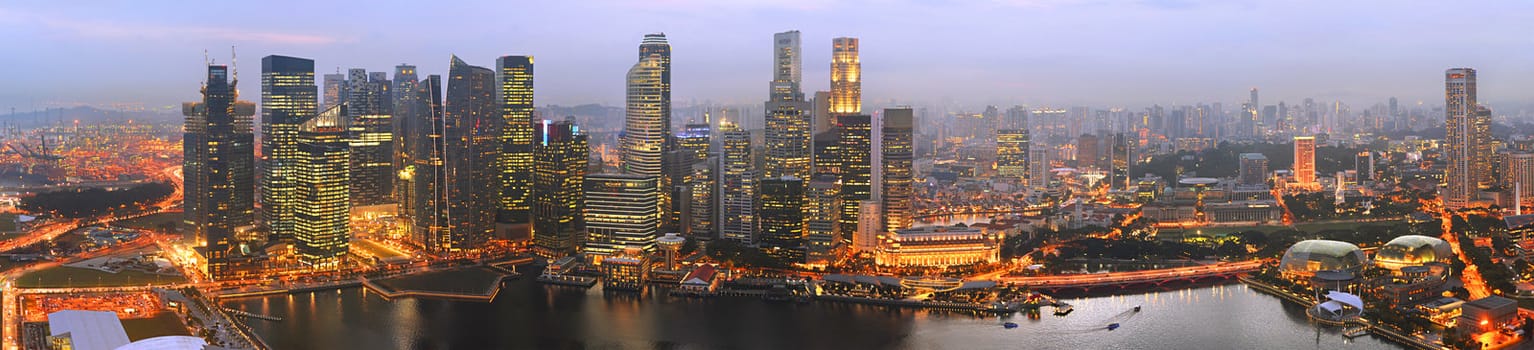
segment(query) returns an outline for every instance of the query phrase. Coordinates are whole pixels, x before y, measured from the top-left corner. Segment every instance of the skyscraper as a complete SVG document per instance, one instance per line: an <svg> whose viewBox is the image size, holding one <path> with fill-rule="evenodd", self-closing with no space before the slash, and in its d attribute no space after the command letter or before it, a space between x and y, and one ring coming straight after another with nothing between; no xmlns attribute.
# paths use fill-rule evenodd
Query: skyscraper
<svg viewBox="0 0 1534 350"><path fill-rule="evenodd" d="M710 156L701 161L693 164L692 168L693 172L687 183L688 205L687 222L683 232L690 238L708 240L717 236L718 228L718 187L719 157Z"/></svg>
<svg viewBox="0 0 1534 350"><path fill-rule="evenodd" d="M395 67L393 87L393 113L391 134L394 140L393 144L392 171L391 177L394 181L393 194L399 217L410 218L414 215L414 202L413 163L411 157L415 140L424 134L419 130L428 124L426 106L422 103L415 66L402 64Z"/></svg>
<svg viewBox="0 0 1534 350"><path fill-rule="evenodd" d="M292 172L294 183L295 222L294 229L295 250L300 262L315 268L336 268L343 262L349 248L349 178L350 168L346 119L347 103L331 107L299 125L297 151Z"/></svg>
<svg viewBox="0 0 1534 350"><path fill-rule="evenodd" d="M345 124L351 154L350 159L351 176L349 186L351 203L355 206L369 206L389 203L393 182L392 156L393 146L393 116L392 82L385 79L382 71L371 75L364 69L351 69L346 86L344 102Z"/></svg>
<svg viewBox="0 0 1534 350"><path fill-rule="evenodd" d="M654 254L660 216L658 178L627 174L591 174L586 177L584 188L585 192L584 213L588 235L584 248L587 253L605 256L617 255L626 247L637 247Z"/></svg>
<svg viewBox="0 0 1534 350"><path fill-rule="evenodd" d="M1026 177L1028 170L1029 131L1025 129L1003 129L997 131L997 153L996 158L998 175L1002 176L1022 178Z"/></svg>
<svg viewBox="0 0 1534 350"><path fill-rule="evenodd" d="M722 153L719 181L720 211L720 237L748 245L757 244L757 195L759 174L754 170L750 133L727 121L720 121Z"/></svg>
<svg viewBox="0 0 1534 350"><path fill-rule="evenodd" d="M1027 182L1029 187L1034 190L1045 190L1049 185L1053 176L1051 173L1052 167L1049 147L1034 147L1034 145L1030 145L1028 158L1028 167Z"/></svg>
<svg viewBox="0 0 1534 350"><path fill-rule="evenodd" d="M1266 183L1268 168L1268 160L1262 153L1243 153L1239 155L1239 166L1238 183L1244 185L1261 185Z"/></svg>
<svg viewBox="0 0 1534 350"><path fill-rule="evenodd" d="M1530 205L1530 201L1534 201L1534 153L1524 152L1507 153L1503 166L1504 188L1516 191L1516 200L1524 206Z"/></svg>
<svg viewBox="0 0 1534 350"><path fill-rule="evenodd" d="M812 104L804 99L804 95L800 89L801 81L801 61L799 31L789 31L774 35L774 77L770 84L770 94L766 106L766 124L765 133L766 147L765 160L767 177L795 176L802 179L809 176L811 168L811 151L813 121Z"/></svg>
<svg viewBox="0 0 1534 350"><path fill-rule="evenodd" d="M641 44L639 61L631 67L627 74L626 116L622 144L622 167L624 173L646 176L659 177L662 172L662 157L670 136L670 49L663 34L647 34Z"/></svg>
<svg viewBox="0 0 1534 350"><path fill-rule="evenodd" d="M588 136L581 133L571 118L560 122L544 121L540 124L534 124L534 138L538 140L533 147L532 211L534 252L546 258L556 258L571 255L583 246L585 231L583 211L584 197L583 189L589 156Z"/></svg>
<svg viewBox="0 0 1534 350"><path fill-rule="evenodd" d="M887 232L909 228L914 214L913 164L914 156L913 142L914 132L914 113L910 107L890 108L884 110L881 148L881 197Z"/></svg>
<svg viewBox="0 0 1534 350"><path fill-rule="evenodd" d="M844 232L852 232L856 230L862 217L858 213L857 203L872 199L872 181L873 177L872 158L872 121L870 115L839 115L837 119L838 140L842 194L844 207L842 226ZM879 226L883 227L882 218L876 217Z"/></svg>
<svg viewBox="0 0 1534 350"><path fill-rule="evenodd" d="M822 174L817 176L808 183L802 208L805 227L806 263L824 265L834 262L836 249L841 246L842 234L840 222L842 206L840 194L840 180L833 174Z"/></svg>
<svg viewBox="0 0 1534 350"><path fill-rule="evenodd" d="M639 60L627 72L627 86L625 124L620 143L621 168L623 173L656 178L660 189L671 188L670 179L664 176L664 154L671 148L670 49L664 34L646 34L639 48ZM658 210L670 211L669 190L660 190L657 205L661 206ZM662 223L672 216L663 214Z"/></svg>
<svg viewBox="0 0 1534 350"><path fill-rule="evenodd" d="M323 77L323 104L321 105L324 109L328 109L329 107L341 104L345 99L347 95L346 89L347 85L347 75L338 73L326 74Z"/></svg>
<svg viewBox="0 0 1534 350"><path fill-rule="evenodd" d="M215 279L227 276L228 254L235 243L232 238L236 228L254 224L253 192L254 152L251 119L255 109L253 103L238 101L237 80L231 80L228 67L221 65L208 65L206 80L202 89L202 101L183 103L183 112L186 117L183 142L184 206L184 220L193 230L207 265L207 274Z"/></svg>
<svg viewBox="0 0 1534 350"><path fill-rule="evenodd" d="M501 148L497 166L499 191L497 221L498 226L508 226L528 223L534 167L533 163L534 135L533 117L534 109L534 69L532 56L502 56L496 62L497 99L500 108L501 130L497 140Z"/></svg>
<svg viewBox="0 0 1534 350"><path fill-rule="evenodd" d="M411 185L412 228L411 239L416 245L435 251L443 248L446 244L448 210L445 183L447 177L443 149L446 144L444 137L446 122L443 117L442 85L440 75L430 75L420 82L415 94L417 102L413 113L417 114L417 118L411 118L409 123L415 125L410 135L407 149L411 149L410 164L403 175Z"/></svg>
<svg viewBox="0 0 1534 350"><path fill-rule="evenodd" d="M1314 186L1318 184L1316 180L1315 157L1315 138L1312 136L1294 136L1294 155L1293 166L1295 181L1302 186Z"/></svg>
<svg viewBox="0 0 1534 350"><path fill-rule="evenodd" d="M1443 198L1447 208L1463 208L1468 206L1486 175L1481 172L1482 164L1490 163L1481 157L1490 155L1481 153L1482 143L1486 143L1485 148L1489 149L1489 140L1481 137L1489 131L1489 123L1482 124L1478 115L1476 72L1472 68L1453 68L1446 71L1445 105L1446 121L1446 135L1443 147L1446 161L1445 178L1447 185Z"/></svg>
<svg viewBox="0 0 1534 350"><path fill-rule="evenodd" d="M314 82L314 66L312 60L294 57L271 55L262 59L262 93L261 184L259 189L262 212L262 222L272 237L280 239L293 238L295 205L294 200L295 192L292 174L293 162L297 155L299 126L317 112L317 88Z"/></svg>
<svg viewBox="0 0 1534 350"><path fill-rule="evenodd" d="M417 208L416 227L427 240L423 245L430 252L452 252L480 247L494 232L497 174L495 167L499 150L498 136L500 127L499 106L494 99L494 72L482 67L472 66L453 56L450 61L446 100L440 116L432 119L433 135L427 138L432 144L431 155L422 161L417 161L416 177L421 197L433 197L425 200L427 208Z"/></svg>
<svg viewBox="0 0 1534 350"><path fill-rule="evenodd" d="M801 179L790 176L764 179L761 183L761 225L760 248L769 255L794 261L801 261L804 256L804 243L805 224L803 208L805 199L804 183Z"/></svg>
<svg viewBox="0 0 1534 350"><path fill-rule="evenodd" d="M663 161L669 187L662 190L667 191L671 199L669 209L665 214L670 217L666 221L676 224L675 228L688 236L692 235L692 225L697 219L692 213L694 190L712 191L711 189L693 188L695 177L710 175L706 168L701 174L696 166L706 161L709 153L711 138L711 126L705 123L690 123L685 126L683 131L675 136L675 148L665 154ZM710 229L703 232L712 232Z"/></svg>
<svg viewBox="0 0 1534 350"><path fill-rule="evenodd" d="M850 37L833 38L833 47L831 69L830 111L833 115L856 114L861 113L861 67L859 55L859 39Z"/></svg>

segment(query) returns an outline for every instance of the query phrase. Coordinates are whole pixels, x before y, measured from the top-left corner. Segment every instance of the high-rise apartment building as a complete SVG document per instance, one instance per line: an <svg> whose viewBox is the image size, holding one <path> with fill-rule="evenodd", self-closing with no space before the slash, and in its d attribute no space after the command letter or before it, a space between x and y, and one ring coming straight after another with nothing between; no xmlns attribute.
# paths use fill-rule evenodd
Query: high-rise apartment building
<svg viewBox="0 0 1534 350"><path fill-rule="evenodd" d="M585 228L583 212L584 198L583 189L590 155L587 135L580 133L579 128L571 118L558 122L544 121L540 124L534 124L532 196L533 244L535 253L546 258L559 258L576 253L583 245L585 237Z"/></svg>
<svg viewBox="0 0 1534 350"><path fill-rule="evenodd" d="M317 113L317 88L314 82L314 64L312 60L294 57L271 55L262 59L262 92L261 183L259 188L261 208L261 221L273 239L291 239L294 233L295 193L292 173L297 151L299 126Z"/></svg>
<svg viewBox="0 0 1534 350"><path fill-rule="evenodd" d="M627 247L638 248L654 254L660 218L658 178L629 174L591 174L586 177L584 188L585 192L584 213L588 235L585 245L585 252L603 256L617 255Z"/></svg>
<svg viewBox="0 0 1534 350"><path fill-rule="evenodd" d="M534 61L532 56L504 56L497 59L495 80L497 84L496 99L499 104L501 123L498 138L500 153L496 167L498 171L498 208L496 221L498 226L509 226L529 223L532 197L534 138Z"/></svg>
<svg viewBox="0 0 1534 350"><path fill-rule="evenodd" d="M349 187L351 167L346 116L347 103L331 107L299 125L297 151L292 172L294 183L294 231L295 251L299 261L312 268L326 269L337 268L344 262L349 247L350 191Z"/></svg>
<svg viewBox="0 0 1534 350"><path fill-rule="evenodd" d="M223 65L209 65L206 80L201 90L202 101L183 103L185 119L183 144L184 204L184 222L192 228L207 267L205 273L215 279L227 277L228 255L235 245L234 234L237 228L254 224L253 178L254 172L254 136L252 132L252 119L255 109L252 103L238 100L237 80L233 80L228 67Z"/></svg>
<svg viewBox="0 0 1534 350"><path fill-rule="evenodd" d="M1469 205L1478 189L1490 178L1485 172L1489 165L1490 148L1489 123L1489 113L1483 118L1477 99L1476 70L1468 68L1453 68L1446 71L1445 103L1446 125L1446 135L1443 147L1446 160L1445 179L1447 184L1443 198L1448 208L1463 208Z"/></svg>
<svg viewBox="0 0 1534 350"><path fill-rule="evenodd" d="M884 110L880 149L881 157L881 195L886 231L892 231L904 229L911 227L914 214L914 150L913 146L914 128L914 113L910 107L890 108Z"/></svg>

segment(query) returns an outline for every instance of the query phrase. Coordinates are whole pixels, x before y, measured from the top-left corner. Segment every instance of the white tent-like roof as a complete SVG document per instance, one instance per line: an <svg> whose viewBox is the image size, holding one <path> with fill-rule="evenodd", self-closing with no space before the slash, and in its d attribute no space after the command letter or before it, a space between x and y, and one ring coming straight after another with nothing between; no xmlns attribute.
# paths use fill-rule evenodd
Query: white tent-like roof
<svg viewBox="0 0 1534 350"><path fill-rule="evenodd" d="M1348 293L1335 291L1328 291L1327 298L1331 300L1326 303L1338 302L1360 310L1364 308L1364 304L1359 296Z"/></svg>

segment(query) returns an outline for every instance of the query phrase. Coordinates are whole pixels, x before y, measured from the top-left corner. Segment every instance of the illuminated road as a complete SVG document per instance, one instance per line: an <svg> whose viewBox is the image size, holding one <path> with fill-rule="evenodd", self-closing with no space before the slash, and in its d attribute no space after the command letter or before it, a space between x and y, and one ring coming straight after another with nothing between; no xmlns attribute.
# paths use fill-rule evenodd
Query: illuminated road
<svg viewBox="0 0 1534 350"><path fill-rule="evenodd" d="M1163 269L1093 274L1061 275L1022 277L1002 277L1001 282L1027 286L1059 288L1103 286L1165 281L1169 280L1198 278L1252 272L1261 268L1265 260L1253 260L1239 262Z"/></svg>

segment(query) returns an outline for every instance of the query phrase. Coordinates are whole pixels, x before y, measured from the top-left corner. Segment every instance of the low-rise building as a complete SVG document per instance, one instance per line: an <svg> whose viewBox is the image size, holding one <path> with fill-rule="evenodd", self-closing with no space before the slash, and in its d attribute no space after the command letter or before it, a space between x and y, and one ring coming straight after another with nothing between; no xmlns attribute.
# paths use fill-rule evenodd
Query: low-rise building
<svg viewBox="0 0 1534 350"><path fill-rule="evenodd" d="M887 266L922 266L941 267L982 263L993 263L999 261L1000 240L998 235L978 229L961 226L927 226L894 231L887 234L880 242L875 253L876 264Z"/></svg>
<svg viewBox="0 0 1534 350"><path fill-rule="evenodd" d="M1456 327L1463 332L1474 334L1498 330L1508 327L1514 326L1517 320L1518 307L1516 301L1498 296L1489 296L1487 297L1467 302L1461 305L1461 310L1456 322Z"/></svg>
<svg viewBox="0 0 1534 350"><path fill-rule="evenodd" d="M603 288L609 290L641 290L650 271L650 260L639 247L627 247L619 254L602 258L600 268L603 273Z"/></svg>
<svg viewBox="0 0 1534 350"><path fill-rule="evenodd" d="M716 291L719 284L717 276L718 272L714 265L701 265L686 274L679 284L680 291L684 293L699 294L708 294Z"/></svg>

